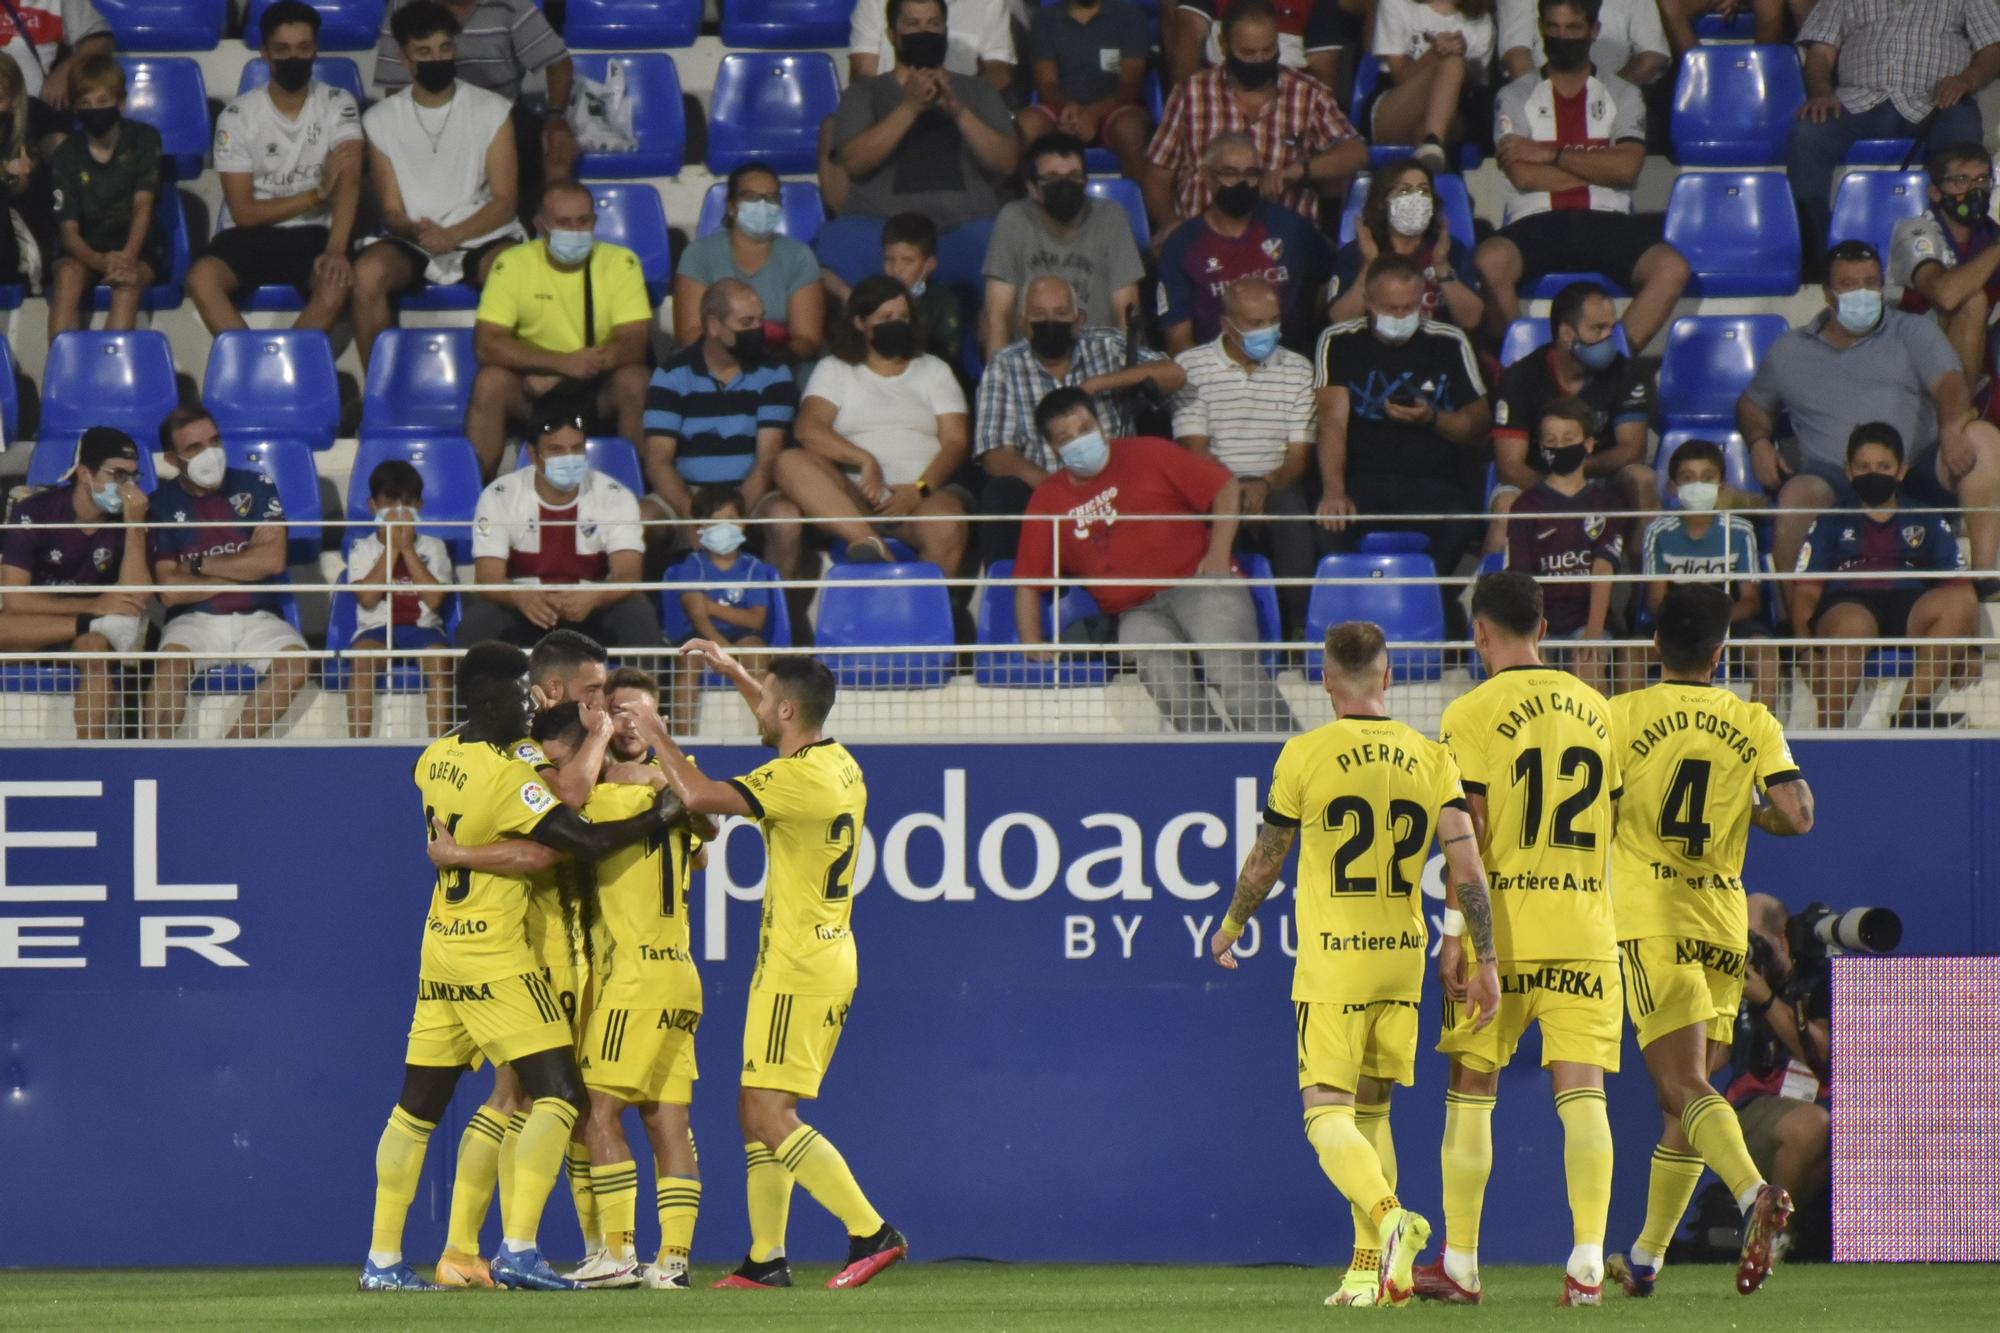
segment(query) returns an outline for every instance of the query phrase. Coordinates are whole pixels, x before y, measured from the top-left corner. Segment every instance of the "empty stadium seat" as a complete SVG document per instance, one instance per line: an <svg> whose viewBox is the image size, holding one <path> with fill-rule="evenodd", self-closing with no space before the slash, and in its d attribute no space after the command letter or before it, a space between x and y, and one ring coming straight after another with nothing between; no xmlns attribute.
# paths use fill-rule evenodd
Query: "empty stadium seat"
<svg viewBox="0 0 2000 1333"><path fill-rule="evenodd" d="M324 645L332 653L345 653L351 646L356 633L358 602L350 588L348 574L343 572L330 598ZM378 659L376 686L378 692L396 694L424 694L421 659L411 658ZM334 691L346 691L357 663L343 658L332 658L321 663L324 688ZM439 608L447 641L454 639L462 611L460 594L454 593L447 596Z"/></svg>
<svg viewBox="0 0 2000 1333"><path fill-rule="evenodd" d="M1717 166L1766 166L1783 162L1789 133L1806 95L1798 55L1791 46L1700 46L1685 53L1675 88L1669 127L1676 161L1684 165Z"/></svg>
<svg viewBox="0 0 2000 1333"><path fill-rule="evenodd" d="M1323 644L1328 627L1343 621L1361 619L1377 622L1389 641L1440 643L1445 635L1443 595L1437 583L1388 583L1344 584L1317 582L1311 591L1306 620L1306 641ZM1429 554L1419 552L1333 554L1323 558L1316 569L1315 579L1436 579L1437 572ZM1391 666L1395 680L1437 680L1443 672L1442 649L1391 649ZM1307 679L1320 680L1324 659L1308 653Z"/></svg>
<svg viewBox="0 0 2000 1333"><path fill-rule="evenodd" d="M1757 364L1771 344L1789 328L1785 318L1775 315L1716 316L1681 317L1670 326L1658 379L1657 400L1663 430L1718 423L1726 430L1733 422L1736 401L1753 376Z"/></svg>
<svg viewBox="0 0 2000 1333"><path fill-rule="evenodd" d="M1828 237L1829 245L1853 238L1872 242L1886 263L1894 227L1901 219L1921 213L1927 206L1927 175L1923 172L1852 171L1843 176L1836 187Z"/></svg>
<svg viewBox="0 0 2000 1333"><path fill-rule="evenodd" d="M630 249L637 254L651 299L655 305L665 299L672 268L666 216L658 191L650 182L635 182L627 184L590 184L597 213L595 236L600 240Z"/></svg>
<svg viewBox="0 0 2000 1333"><path fill-rule="evenodd" d="M1867 166L1903 168L1911 164L1917 140L1913 138L1855 140L1849 147L1843 158L1843 163L1850 166ZM1923 158L1916 156L1915 161L1920 164Z"/></svg>
<svg viewBox="0 0 2000 1333"><path fill-rule="evenodd" d="M199 64L191 58L153 56L149 57L119 57L126 75L127 95L124 115L155 128L161 134L163 155L170 160L175 178L188 181L200 176L212 137L205 86Z"/></svg>
<svg viewBox="0 0 2000 1333"><path fill-rule="evenodd" d="M96 0L96 6L112 30L118 51L143 53L214 50L220 43L228 8L227 0Z"/></svg>
<svg viewBox="0 0 2000 1333"><path fill-rule="evenodd" d="M358 106L365 108L369 101L359 66L354 59L346 56L320 56L314 60L313 78L317 81L345 91L355 98ZM237 88L238 95L268 84L270 75L267 63L261 55L252 58L243 65Z"/></svg>
<svg viewBox="0 0 2000 1333"><path fill-rule="evenodd" d="M680 79L672 58L659 51L633 54L605 55L578 54L572 57L577 77L603 82L614 65L623 71L632 117L632 128L637 147L630 152L586 152L579 156L578 176L582 178L598 177L624 179L677 175L683 165L686 135L684 106Z"/></svg>
<svg viewBox="0 0 2000 1333"><path fill-rule="evenodd" d="M1550 340L1549 319L1541 317L1523 317L1513 320L1504 334L1499 356L1499 364L1504 369ZM1630 356L1630 350L1624 328L1622 323L1613 325L1612 337L1619 353Z"/></svg>
<svg viewBox="0 0 2000 1333"><path fill-rule="evenodd" d="M646 491L637 450L633 443L620 436L599 436L586 439L586 456L592 470L602 473L625 486L636 495L644 495ZM525 448L518 451L517 469L530 467L534 461L531 451Z"/></svg>
<svg viewBox="0 0 2000 1333"><path fill-rule="evenodd" d="M939 583L917 582L942 578L942 572L934 563L838 564L828 570L815 621L815 644L822 649L894 647L904 651L869 653L829 653L822 659L842 687L906 689L943 687L952 676L952 653L941 651L907 651L913 648L948 648L953 642L953 622L947 589Z"/></svg>
<svg viewBox="0 0 2000 1333"><path fill-rule="evenodd" d="M1131 221L1137 246L1143 254L1150 246L1150 230L1143 198L1138 183L1121 176L1093 176L1088 179L1085 190L1089 196L1114 202L1124 209Z"/></svg>
<svg viewBox="0 0 2000 1333"><path fill-rule="evenodd" d="M470 526L482 487L476 454L468 440L458 434L427 436L403 435L371 435L364 432L359 443L349 481L345 512L347 520L369 523L369 476L378 464L393 459L405 460L417 468L424 482L423 518L419 532L441 538L452 549L455 562L470 560ZM342 534L342 549L346 550L364 529L349 525Z"/></svg>
<svg viewBox="0 0 2000 1333"><path fill-rule="evenodd" d="M1662 435L1656 456L1656 475L1661 497L1665 497L1673 455L1683 443L1695 439L1702 439L1721 446L1725 455L1724 482L1731 487L1753 495L1762 493L1751 471L1749 449L1742 437L1732 429L1720 425L1703 428L1669 430Z"/></svg>
<svg viewBox="0 0 2000 1333"><path fill-rule="evenodd" d="M723 56L709 103L707 163L711 172L721 175L748 161L760 161L780 173L810 173L816 170L819 124L836 109L840 98L838 74L831 56L824 52L782 53L736 53Z"/></svg>
<svg viewBox="0 0 2000 1333"><path fill-rule="evenodd" d="M1686 259L1692 271L1687 294L1706 297L1790 296L1797 290L1801 251L1797 212L1787 178L1780 172L1703 172L1680 175L1672 184L1666 213L1665 238Z"/></svg>
<svg viewBox="0 0 2000 1333"><path fill-rule="evenodd" d="M366 437L399 434L418 436L455 435L461 433L476 370L472 329L391 329L384 332L375 344L364 387L361 433Z"/></svg>
<svg viewBox="0 0 2000 1333"><path fill-rule="evenodd" d="M681 602L681 594L671 589L662 589L658 594L658 610L666 643L679 643L695 635L694 627ZM781 592L772 599L762 636L771 647L790 647L794 642L787 598ZM776 584L779 580L778 571L760 562L755 568L751 582ZM719 688L728 684L725 678L710 670L703 670L703 688ZM671 579L674 571L670 567L664 578Z"/></svg>
<svg viewBox="0 0 2000 1333"><path fill-rule="evenodd" d="M322 23L317 43L322 50L338 51L372 49L376 46L384 15L385 0L310 0L311 6L321 14ZM260 23L263 11L275 0L250 0L244 27L245 43L254 48L260 45Z"/></svg>
<svg viewBox="0 0 2000 1333"><path fill-rule="evenodd" d="M1259 553L1238 551L1233 553L1233 559L1238 575L1250 583L1250 592L1255 615L1257 640L1264 643L1276 643L1284 638L1276 588L1269 582L1273 574L1268 558ZM1280 666L1279 655L1276 649L1267 649L1259 655L1263 665L1274 674Z"/></svg>
<svg viewBox="0 0 2000 1333"><path fill-rule="evenodd" d="M852 5L845 0L721 0L721 40L726 47L755 49L822 48L846 48L851 31Z"/></svg>
<svg viewBox="0 0 2000 1333"><path fill-rule="evenodd" d="M0 335L0 448L10 445L18 438L19 411L18 368L7 339Z"/></svg>
<svg viewBox="0 0 2000 1333"><path fill-rule="evenodd" d="M812 245L826 219L824 204L817 183L809 181L782 181L781 186L782 216L778 232L807 245ZM716 182L705 192L696 227L696 237L708 235L721 227L727 203L727 182Z"/></svg>
<svg viewBox="0 0 2000 1333"><path fill-rule="evenodd" d="M563 22L563 35L570 48L620 50L648 50L665 47L688 47L695 42L701 18L702 0L568 0Z"/></svg>
<svg viewBox="0 0 2000 1333"><path fill-rule="evenodd" d="M101 332L74 330L59 334L50 349L44 369L41 420L37 457L51 449L67 471L82 433L93 425L109 425L128 432L140 446L143 487L152 488L152 454L158 447L160 426L179 401L172 356L166 335L156 331Z"/></svg>
<svg viewBox="0 0 2000 1333"><path fill-rule="evenodd" d="M340 421L340 400L332 349L325 333L315 330L241 330L224 332L215 336L205 373L202 396L225 436L237 433L250 437L283 438L317 450L331 447Z"/></svg>
<svg viewBox="0 0 2000 1333"><path fill-rule="evenodd" d="M1053 662L1032 661L1022 652L974 653L974 678L979 685L1016 687L1093 686L1105 684L1108 672L1103 651L1060 653ZM1021 642L1014 607L1015 588L1005 582L1013 576L1014 560L1000 560L990 566L975 609L977 643L981 645L1017 645ZM1047 595L1039 596L1043 612L1043 633L1052 641L1058 640L1062 630L1074 622L1099 614L1099 608L1087 589L1071 585L1053 607Z"/></svg>
<svg viewBox="0 0 2000 1333"><path fill-rule="evenodd" d="M315 562L321 550L323 508L313 450L299 439L290 437L263 437L250 430L224 431L224 446L231 466L258 472L275 486L289 522L287 530L287 562L290 566Z"/></svg>
<svg viewBox="0 0 2000 1333"><path fill-rule="evenodd" d="M1435 176L1435 189L1438 203L1444 215L1449 234L1469 248L1477 244L1471 201L1462 177L1454 174ZM1337 245L1344 246L1353 241L1371 180L1370 173L1357 175L1348 193L1341 217Z"/></svg>

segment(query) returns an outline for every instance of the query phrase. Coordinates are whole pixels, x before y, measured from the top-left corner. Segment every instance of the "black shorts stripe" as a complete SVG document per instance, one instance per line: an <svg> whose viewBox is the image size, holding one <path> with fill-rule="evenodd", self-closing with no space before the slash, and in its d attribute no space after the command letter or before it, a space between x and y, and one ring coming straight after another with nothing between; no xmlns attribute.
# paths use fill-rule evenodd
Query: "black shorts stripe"
<svg viewBox="0 0 2000 1333"><path fill-rule="evenodd" d="M1640 956L1640 940L1622 941L1623 960L1626 964L1626 978L1628 987L1633 993L1636 1006L1642 1016L1649 1016L1655 1010L1655 1002L1648 975Z"/></svg>
<svg viewBox="0 0 2000 1333"><path fill-rule="evenodd" d="M552 996L546 982L537 973L522 974L522 979L544 1023L562 1021L562 1013Z"/></svg>
<svg viewBox="0 0 2000 1333"><path fill-rule="evenodd" d="M766 1063L773 1065L784 1064L793 997L785 994L774 995L769 1027L767 1033Z"/></svg>
<svg viewBox="0 0 2000 1333"><path fill-rule="evenodd" d="M1302 1052L1305 1047L1309 1016L1309 1004L1305 1002L1295 1002L1298 1042Z"/></svg>
<svg viewBox="0 0 2000 1333"><path fill-rule="evenodd" d="M614 1009L609 1012L601 1045L601 1059L608 1063L616 1063L620 1057L630 1010Z"/></svg>

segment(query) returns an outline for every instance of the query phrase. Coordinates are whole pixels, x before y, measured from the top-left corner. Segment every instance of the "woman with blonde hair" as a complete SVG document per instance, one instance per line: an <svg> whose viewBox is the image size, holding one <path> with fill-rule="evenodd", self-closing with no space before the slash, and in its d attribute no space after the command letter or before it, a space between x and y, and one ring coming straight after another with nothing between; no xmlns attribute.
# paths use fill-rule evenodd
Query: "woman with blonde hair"
<svg viewBox="0 0 2000 1333"><path fill-rule="evenodd" d="M24 283L39 291L43 275L42 257L52 228L53 205L50 182L40 149L44 135L60 130L60 117L27 93L23 73L12 56L0 50L0 197L9 212L0 228L0 283Z"/></svg>

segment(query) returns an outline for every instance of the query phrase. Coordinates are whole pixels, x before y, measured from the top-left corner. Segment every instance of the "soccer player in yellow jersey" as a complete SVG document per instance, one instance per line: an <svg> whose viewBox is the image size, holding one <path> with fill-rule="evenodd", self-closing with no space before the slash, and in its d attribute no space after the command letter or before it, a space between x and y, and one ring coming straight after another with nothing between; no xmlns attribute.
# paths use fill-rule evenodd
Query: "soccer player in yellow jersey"
<svg viewBox="0 0 2000 1333"><path fill-rule="evenodd" d="M379 1143L372 1245L358 1285L364 1290L430 1289L402 1258L402 1234L430 1135L474 1056L512 1065L532 1105L520 1136L513 1182L503 1202L503 1245L492 1274L505 1285L557 1290L571 1287L541 1257L535 1239L541 1214L585 1099L567 1022L525 940L526 885L520 877L450 869L437 874L421 952L418 995L408 1041L403 1089ZM665 797L646 812L614 823L593 825L560 803L512 749L533 718L526 654L506 643L484 642L470 647L457 668L457 694L469 718L464 728L433 743L419 759L414 775L424 799L426 826L440 825L471 848L520 835L563 853L596 859L655 834L683 813L678 801Z"/></svg>
<svg viewBox="0 0 2000 1333"><path fill-rule="evenodd" d="M1616 942L1607 873L1621 778L1609 704L1574 675L1542 664L1538 647L1545 628L1541 587L1528 575L1502 571L1479 578L1472 595L1474 641L1489 677L1445 708L1442 737L1458 764L1488 876L1501 991L1497 1021L1480 1029L1464 1010L1463 903L1450 879L1439 970L1446 996L1440 1050L1452 1058L1441 1159L1446 1242L1440 1261L1416 1269L1417 1293L1429 1299L1475 1304L1480 1298L1476 1242L1492 1159L1491 1116L1500 1075L1530 1024L1536 1024L1565 1138L1564 1162L1574 1231L1561 1304L1599 1304L1613 1153L1602 1076L1618 1069L1622 1019Z"/></svg>
<svg viewBox="0 0 2000 1333"><path fill-rule="evenodd" d="M1211 954L1223 968L1237 968L1233 945L1274 884L1295 838L1303 834L1295 895L1297 950L1292 991L1306 1135L1325 1173L1353 1207L1357 1244L1346 1278L1327 1304L1401 1306L1412 1300L1412 1264L1431 1234L1427 1220L1402 1206L1394 1192L1396 1164L1387 1115L1391 1086L1413 1081L1427 936L1418 881L1434 838L1441 844L1475 943L1476 966L1469 985L1474 1025L1490 1023L1498 1003L1498 981L1484 875L1456 765L1448 749L1385 715L1391 665L1382 630L1371 622L1346 622L1328 630L1323 677L1337 720L1287 742L1275 766L1260 834L1242 869L1231 904L1211 942Z"/></svg>
<svg viewBox="0 0 2000 1333"><path fill-rule="evenodd" d="M1710 1084L1710 1075L1726 1061L1743 986L1749 924L1741 875L1750 824L1782 836L1805 834L1813 824L1813 797L1770 710L1712 684L1727 640L1733 602L1712 585L1686 584L1672 588L1657 613L1655 644L1662 674L1658 683L1611 701L1625 784L1613 861L1617 933L1627 1003L1663 1115L1663 1134L1652 1156L1646 1220L1628 1258L1613 1254L1607 1267L1630 1295L1650 1295L1670 1241L1707 1163L1730 1189L1746 1219L1736 1287L1746 1296L1758 1290L1770 1270L1773 1242L1788 1224L1792 1203L1784 1188L1765 1182L1748 1152L1735 1112Z"/></svg>
<svg viewBox="0 0 2000 1333"><path fill-rule="evenodd" d="M784 1237L794 1181L843 1222L850 1239L848 1260L826 1285L834 1290L860 1286L907 1255L907 1241L871 1206L836 1147L798 1117L797 1101L815 1097L848 1017L857 974L856 949L850 922L854 864L861 842L867 797L861 769L851 754L821 731L834 701L835 683L826 666L807 656L776 657L761 677L754 677L725 651L707 640L692 640L682 649L732 681L753 709L761 741L779 756L741 778L722 781L701 775L662 734L655 746L674 792L695 815L745 816L761 823L768 862L758 949L744 1029L739 1118L745 1139L752 1248L741 1267L716 1286L750 1288L792 1285Z"/></svg>

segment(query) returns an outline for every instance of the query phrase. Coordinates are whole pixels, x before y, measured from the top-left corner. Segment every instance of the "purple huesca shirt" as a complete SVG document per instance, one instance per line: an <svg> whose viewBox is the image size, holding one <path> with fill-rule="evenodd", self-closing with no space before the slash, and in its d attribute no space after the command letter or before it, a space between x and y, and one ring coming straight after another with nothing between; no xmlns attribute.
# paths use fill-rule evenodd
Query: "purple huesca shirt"
<svg viewBox="0 0 2000 1333"><path fill-rule="evenodd" d="M27 571L32 587L94 587L114 584L118 580L125 538L122 520L103 522L94 531L52 525L77 523L71 489L63 487L32 495L18 504L0 547L0 562Z"/></svg>

